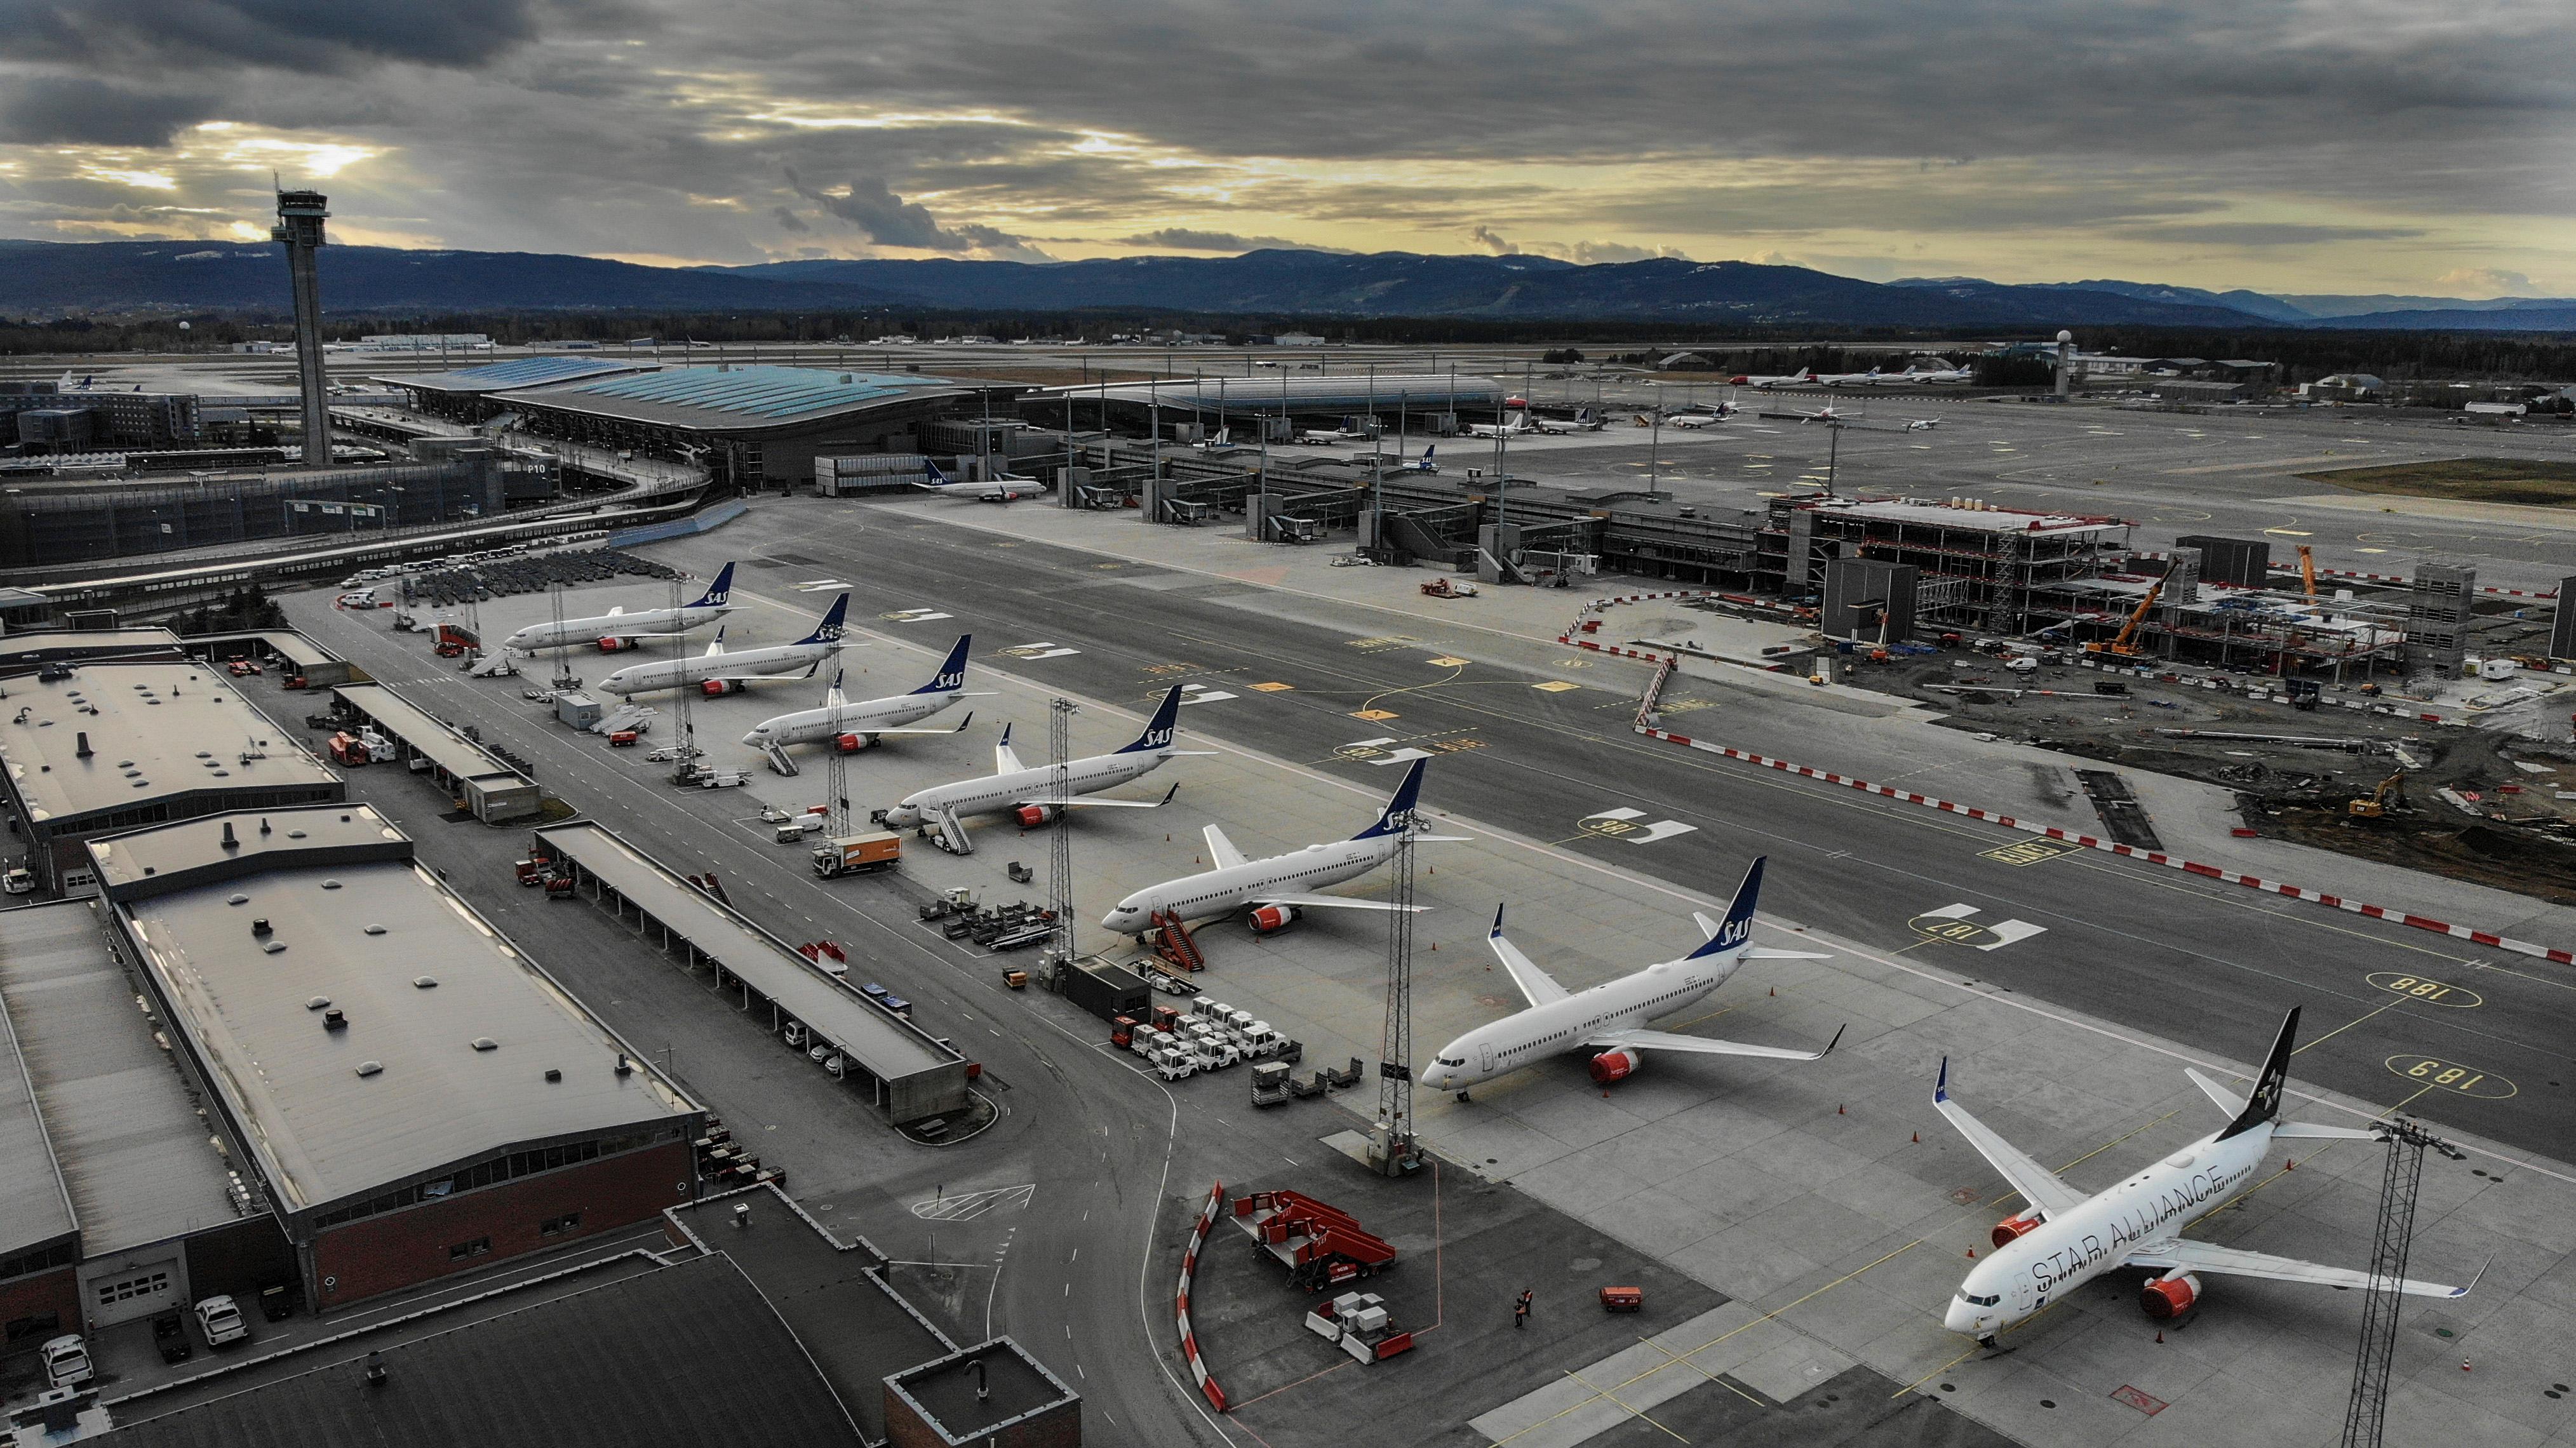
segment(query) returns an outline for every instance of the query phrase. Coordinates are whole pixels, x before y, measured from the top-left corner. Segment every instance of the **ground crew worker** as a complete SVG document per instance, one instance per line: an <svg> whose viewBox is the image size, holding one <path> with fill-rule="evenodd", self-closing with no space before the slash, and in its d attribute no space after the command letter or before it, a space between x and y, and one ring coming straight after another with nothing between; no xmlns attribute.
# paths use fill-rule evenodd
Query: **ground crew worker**
<svg viewBox="0 0 2576 1448"><path fill-rule="evenodd" d="M1532 1307L1533 1293L1530 1289L1524 1289L1515 1300L1514 1316L1516 1328L1524 1328Z"/></svg>

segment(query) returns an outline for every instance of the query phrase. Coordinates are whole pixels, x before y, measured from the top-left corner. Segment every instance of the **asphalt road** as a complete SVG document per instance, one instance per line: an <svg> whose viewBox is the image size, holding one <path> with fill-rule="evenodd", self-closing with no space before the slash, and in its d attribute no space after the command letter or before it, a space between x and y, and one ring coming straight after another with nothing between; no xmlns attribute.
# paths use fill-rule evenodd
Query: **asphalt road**
<svg viewBox="0 0 2576 1448"><path fill-rule="evenodd" d="M2021 865L1985 855L2016 838L1978 824L1644 740L1628 731L1628 709L1602 688L1546 692L1547 663L1432 665L1441 629L1426 620L1415 643L1391 643L1385 615L1353 609L1347 629L1316 626L1312 599L1284 618L1259 591L948 526L891 510L782 506L658 553L704 574L731 557L746 561L738 588L780 602L779 626L813 602L780 586L828 570L854 583L853 618L934 604L979 636L982 662L1095 697L1139 705L1175 683L1201 683L1238 697L1185 711L1185 728L1383 787L1383 774L1335 751L1375 737L1442 750L1426 796L1430 805L1567 847L1701 895L1722 897L1754 853L1771 855L1765 908L1928 969L1981 980L2160 1035L2250 1056L2287 1005L2305 1005L2310 1040L2297 1065L2300 1078L2563 1160L2576 1155L2576 1120L2564 1108L2576 983L2549 965L2480 953L2439 937L2084 851ZM1586 830L1579 821L1614 806L1694 827L1643 846ZM1023 662L993 650L1043 640L1079 653ZM1983 927L2012 920L2045 930L2005 944ZM1701 713L1698 732L1723 740L1722 714ZM1967 930L1931 913L1973 906ZM1493 639L1455 645L1490 656ZM2429 997L2411 982L2455 988Z"/></svg>

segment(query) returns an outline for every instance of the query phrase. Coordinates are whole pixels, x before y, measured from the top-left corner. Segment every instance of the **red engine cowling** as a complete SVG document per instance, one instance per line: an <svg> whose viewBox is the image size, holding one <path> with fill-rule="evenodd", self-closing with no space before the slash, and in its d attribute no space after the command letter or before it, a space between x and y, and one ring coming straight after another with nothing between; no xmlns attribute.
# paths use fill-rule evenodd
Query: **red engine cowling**
<svg viewBox="0 0 2576 1448"><path fill-rule="evenodd" d="M613 653L629 649L634 646L634 640L611 636L597 639L597 650L602 653Z"/></svg>
<svg viewBox="0 0 2576 1448"><path fill-rule="evenodd" d="M1643 1056L1634 1049L1623 1047L1604 1052L1592 1058L1589 1064L1590 1074L1596 1082L1605 1085L1617 1082L1633 1074L1643 1066Z"/></svg>
<svg viewBox="0 0 2576 1448"><path fill-rule="evenodd" d="M1022 828L1034 828L1043 826L1058 818L1061 812L1057 806L1037 804L1027 804L1019 807L1013 812Z"/></svg>
<svg viewBox="0 0 2576 1448"><path fill-rule="evenodd" d="M2027 1216L2010 1217L1998 1223L1992 1230L1991 1239L1993 1246L2000 1248L2009 1245L2012 1241L2033 1231L2045 1221L2044 1214L2035 1212Z"/></svg>
<svg viewBox="0 0 2576 1448"><path fill-rule="evenodd" d="M837 752L843 754L854 754L870 746L868 736L856 733L844 733L836 736L833 742Z"/></svg>
<svg viewBox="0 0 2576 1448"><path fill-rule="evenodd" d="M1269 934L1285 929L1300 918L1301 912L1296 906L1272 904L1256 907L1246 912L1246 923L1254 934Z"/></svg>
<svg viewBox="0 0 2576 1448"><path fill-rule="evenodd" d="M708 679L701 682L701 690L706 697L719 697L742 692L743 686L739 681L726 679Z"/></svg>
<svg viewBox="0 0 2576 1448"><path fill-rule="evenodd" d="M2140 1301L2143 1311L2151 1318L2161 1320L2175 1317L2190 1309L2196 1302L2201 1292L2201 1283L2195 1274L2183 1273L2153 1279L2143 1285Z"/></svg>

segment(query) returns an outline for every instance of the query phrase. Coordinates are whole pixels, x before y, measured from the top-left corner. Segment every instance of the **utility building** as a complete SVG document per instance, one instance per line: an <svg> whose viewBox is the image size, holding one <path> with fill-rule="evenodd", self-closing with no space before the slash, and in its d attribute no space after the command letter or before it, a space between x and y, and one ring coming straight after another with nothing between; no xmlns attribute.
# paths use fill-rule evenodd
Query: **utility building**
<svg viewBox="0 0 2576 1448"><path fill-rule="evenodd" d="M7 715L0 715L0 761L5 763L7 799L26 837L29 867L42 890L83 892L95 884L84 842L96 836L223 811L272 809L344 799L345 783L297 743L283 738L212 668L191 662L90 662L41 670L33 679L12 681Z"/></svg>
<svg viewBox="0 0 2576 1448"><path fill-rule="evenodd" d="M705 1113L413 858L413 842L367 806L328 807L215 815L93 842L113 940L139 984L152 1020L129 1019L126 1030L158 1029L240 1170L250 1207L281 1230L306 1300L323 1311L648 1219L697 1193L693 1146Z"/></svg>

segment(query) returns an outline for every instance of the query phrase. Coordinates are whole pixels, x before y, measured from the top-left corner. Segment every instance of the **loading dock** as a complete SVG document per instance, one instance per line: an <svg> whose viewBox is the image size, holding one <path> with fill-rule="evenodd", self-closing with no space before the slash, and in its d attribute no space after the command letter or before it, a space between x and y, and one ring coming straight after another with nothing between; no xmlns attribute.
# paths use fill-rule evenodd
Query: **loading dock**
<svg viewBox="0 0 2576 1448"><path fill-rule="evenodd" d="M487 824L501 824L532 817L540 812L541 791L534 782L479 743L469 739L379 684L344 684L333 691L340 707L396 742L408 764L432 777L479 820Z"/></svg>
<svg viewBox="0 0 2576 1448"><path fill-rule="evenodd" d="M961 1054L913 1024L876 1005L853 987L611 831L593 823L581 822L537 830L533 849L569 872L577 893L594 901L694 971L704 968L740 1009L784 1037L792 1029L800 1046L827 1046L841 1062L841 1080L858 1088L898 1126L967 1107L968 1064Z"/></svg>

